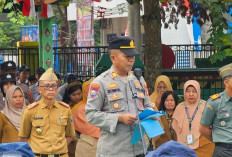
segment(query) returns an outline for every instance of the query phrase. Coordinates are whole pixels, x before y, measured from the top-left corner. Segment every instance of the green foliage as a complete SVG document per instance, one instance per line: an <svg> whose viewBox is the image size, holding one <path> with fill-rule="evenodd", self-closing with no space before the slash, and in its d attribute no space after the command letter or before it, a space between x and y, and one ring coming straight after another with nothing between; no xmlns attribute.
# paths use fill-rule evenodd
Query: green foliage
<svg viewBox="0 0 232 157"><path fill-rule="evenodd" d="M228 3L224 2L220 2L217 0L195 0L196 2L200 4L205 8L206 8L210 11L211 15L213 18L211 22L212 22L211 29L207 32L210 33L210 39L206 42L213 44L217 53L211 56L210 59L211 63L215 63L218 60L222 61L222 60L226 58L226 56L231 56L232 54L232 49L230 48L223 49L225 48L223 47L228 47L231 43L232 39L232 35L227 33L227 31L225 30L232 29L228 27L223 17L223 13L225 13L228 8L226 10L226 7L228 7ZM231 8L232 6L229 6Z"/></svg>
<svg viewBox="0 0 232 157"><path fill-rule="evenodd" d="M20 27L23 25L31 25L35 23L35 19L33 18L25 17L21 15L20 17L19 15L17 20L15 17L10 19L10 22L0 22L0 47L3 48L16 47L16 43L17 41L21 41L20 34Z"/></svg>

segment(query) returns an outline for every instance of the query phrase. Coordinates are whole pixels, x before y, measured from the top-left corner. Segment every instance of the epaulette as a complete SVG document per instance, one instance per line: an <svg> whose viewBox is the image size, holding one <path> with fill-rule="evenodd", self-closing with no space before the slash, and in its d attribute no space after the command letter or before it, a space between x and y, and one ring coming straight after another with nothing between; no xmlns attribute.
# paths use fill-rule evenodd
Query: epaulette
<svg viewBox="0 0 232 157"><path fill-rule="evenodd" d="M216 93L218 94L211 95L210 98L213 100L215 100L221 97L220 94Z"/></svg>
<svg viewBox="0 0 232 157"><path fill-rule="evenodd" d="M71 107L67 104L61 101L58 101L58 103L68 108L69 108Z"/></svg>
<svg viewBox="0 0 232 157"><path fill-rule="evenodd" d="M29 110L33 108L38 105L38 102L35 102L31 104L26 107L29 109Z"/></svg>

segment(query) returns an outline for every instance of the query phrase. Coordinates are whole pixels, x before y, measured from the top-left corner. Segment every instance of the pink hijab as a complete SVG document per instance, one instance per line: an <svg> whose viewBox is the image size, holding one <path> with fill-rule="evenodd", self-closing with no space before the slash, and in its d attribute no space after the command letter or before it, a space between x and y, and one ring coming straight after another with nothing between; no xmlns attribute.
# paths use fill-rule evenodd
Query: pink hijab
<svg viewBox="0 0 232 157"><path fill-rule="evenodd" d="M13 94L16 89L20 89L23 95L24 98L24 94L22 90L19 86L12 86L7 90L6 95L5 106L3 110L1 111L15 127L18 131L20 127L20 124L22 113L25 107L26 107L25 102L25 100L23 105L20 109L15 107L13 104L12 100Z"/></svg>
<svg viewBox="0 0 232 157"><path fill-rule="evenodd" d="M184 95L185 101L179 104L176 108L173 115L173 121L172 125L177 135L177 141L187 146L192 149L197 149L199 146L199 139L200 135L201 135L199 131L200 121L204 107L206 102L203 100L201 100L201 103L195 116L192 122L192 126L191 133L193 134L194 142L192 145L187 145L186 138L187 134L189 134L190 133L189 128L189 123L188 118L186 113L184 103L187 106L190 117L192 118L192 116L197 106L200 101L200 85L197 81L193 80L188 80L184 85ZM196 103L192 104L189 103L186 98L186 90L190 85L194 87L196 89L198 97Z"/></svg>

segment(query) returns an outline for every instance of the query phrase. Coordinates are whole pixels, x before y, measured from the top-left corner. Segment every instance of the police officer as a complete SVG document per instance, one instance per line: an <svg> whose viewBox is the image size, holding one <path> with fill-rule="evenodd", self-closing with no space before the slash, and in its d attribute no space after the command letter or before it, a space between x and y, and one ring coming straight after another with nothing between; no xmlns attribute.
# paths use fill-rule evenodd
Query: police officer
<svg viewBox="0 0 232 157"><path fill-rule="evenodd" d="M219 69L219 73L223 80L225 86L225 90L221 93L212 95L209 99L206 104L206 106L202 114L202 117L200 123L200 132L207 138L215 143L215 148L214 152L213 157L231 157L232 155L232 109L232 64L228 64Z"/></svg>
<svg viewBox="0 0 232 157"><path fill-rule="evenodd" d="M25 64L23 65L19 68L19 78L18 83L27 84L25 85L29 86L29 82L28 79L30 70L29 66L28 68Z"/></svg>
<svg viewBox="0 0 232 157"><path fill-rule="evenodd" d="M58 91L57 78L50 67L42 76L39 81L38 91L43 96L39 102L35 102L28 106L24 111L21 122L20 129L19 133L20 141L28 142L36 156L41 157L66 157L68 156L67 151L68 153L67 145L71 142L72 138L75 134L73 124L73 120L71 115L71 111L69 105L65 104L66 103L56 101L55 97Z"/></svg>
<svg viewBox="0 0 232 157"><path fill-rule="evenodd" d="M147 108L152 109L146 84L142 76L140 82L131 71L133 65L135 61L135 56L137 53L134 44L134 40L130 37L120 37L116 36L109 44L110 52L110 58L113 64L111 68L103 73L99 76L92 82L90 86L90 90L87 101L86 110L86 117L89 123L101 128L101 135L98 142L97 151L97 157L103 156L106 157L129 157L142 156L143 152L143 146L141 141L140 141L134 145L131 144L132 136L137 122L136 111L141 112ZM132 98L132 92L128 80L129 76L131 80L132 80L137 92L138 98L136 99L137 103L135 104Z"/></svg>
<svg viewBox="0 0 232 157"><path fill-rule="evenodd" d="M17 72L16 65L14 61L5 61L7 62L3 62L1 65L1 74L3 74L14 73L16 78L17 74ZM28 102L33 102L33 98L31 92L29 91L29 87L25 84L17 82L16 81L16 85L20 87L23 90L26 101L26 102L30 101ZM0 97L2 97L2 93L0 93Z"/></svg>

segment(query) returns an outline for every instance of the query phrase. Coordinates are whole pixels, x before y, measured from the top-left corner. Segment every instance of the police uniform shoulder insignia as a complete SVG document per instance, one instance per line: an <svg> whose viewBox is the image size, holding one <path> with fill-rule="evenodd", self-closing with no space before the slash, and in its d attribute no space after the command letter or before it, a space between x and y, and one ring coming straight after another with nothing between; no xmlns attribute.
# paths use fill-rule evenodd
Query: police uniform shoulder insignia
<svg viewBox="0 0 232 157"><path fill-rule="evenodd" d="M112 76L113 78L117 78L117 74L114 72L112 72Z"/></svg>
<svg viewBox="0 0 232 157"><path fill-rule="evenodd" d="M213 100L215 100L221 97L220 94L216 93L218 94L211 95L210 98Z"/></svg>
<svg viewBox="0 0 232 157"><path fill-rule="evenodd" d="M29 110L33 108L38 105L38 102L35 102L31 104L26 107L29 109Z"/></svg>
<svg viewBox="0 0 232 157"><path fill-rule="evenodd" d="M71 107L67 104L61 101L58 101L60 105L62 105L68 108L69 108Z"/></svg>
<svg viewBox="0 0 232 157"><path fill-rule="evenodd" d="M94 98L97 94L99 90L100 86L100 85L96 83L92 83L94 84L91 84L90 91L89 89L91 98Z"/></svg>

